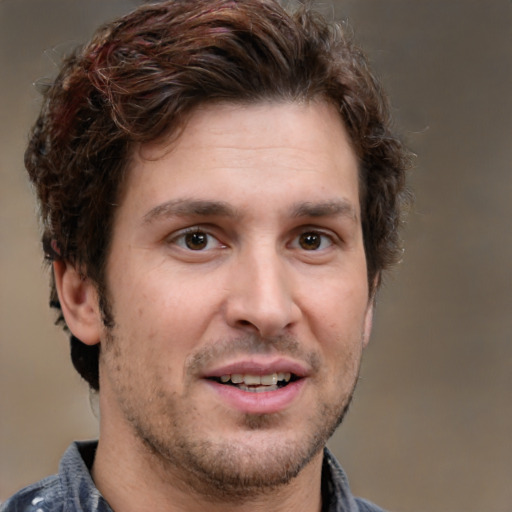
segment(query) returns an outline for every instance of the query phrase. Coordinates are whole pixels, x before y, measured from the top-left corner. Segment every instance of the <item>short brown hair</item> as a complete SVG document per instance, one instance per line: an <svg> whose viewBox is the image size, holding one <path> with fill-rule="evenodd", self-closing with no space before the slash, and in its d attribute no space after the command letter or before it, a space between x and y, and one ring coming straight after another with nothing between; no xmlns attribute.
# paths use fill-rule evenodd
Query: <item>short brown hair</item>
<svg viewBox="0 0 512 512"><path fill-rule="evenodd" d="M64 61L55 83L46 91L41 113L33 129L25 158L26 167L37 191L44 229L43 246L48 260L68 260L97 285L105 323L110 323L104 276L114 213L127 166L134 145L156 140L165 134L176 133L192 110L199 104L216 101L251 103L268 100L303 101L321 99L333 104L339 112L360 162L362 224L371 293L383 270L396 261L400 250L398 230L405 191L405 171L408 161L407 154L398 139L392 135L387 103L379 84L369 70L365 56L346 36L340 25L328 22L309 7L304 6L289 14L274 0L172 0L142 7L100 28L88 44L78 49ZM75 367L94 389L99 390L98 367L99 346L89 347L71 335L72 359ZM60 310L55 285L52 281L51 304ZM58 322L66 325L61 312Z"/></svg>

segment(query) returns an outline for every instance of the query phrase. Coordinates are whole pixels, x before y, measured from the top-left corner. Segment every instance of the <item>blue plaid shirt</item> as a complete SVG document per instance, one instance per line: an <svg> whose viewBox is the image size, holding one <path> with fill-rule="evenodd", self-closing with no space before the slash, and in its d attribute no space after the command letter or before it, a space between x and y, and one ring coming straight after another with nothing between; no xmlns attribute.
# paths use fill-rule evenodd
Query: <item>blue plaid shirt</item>
<svg viewBox="0 0 512 512"><path fill-rule="evenodd" d="M97 442L74 442L67 450L61 460L58 474L42 480L20 491L0 506L0 512L112 512L111 508L96 488L89 472L94 458ZM346 475L333 455L326 449L323 463L322 486L323 512L385 512L372 503L353 497L350 491Z"/></svg>

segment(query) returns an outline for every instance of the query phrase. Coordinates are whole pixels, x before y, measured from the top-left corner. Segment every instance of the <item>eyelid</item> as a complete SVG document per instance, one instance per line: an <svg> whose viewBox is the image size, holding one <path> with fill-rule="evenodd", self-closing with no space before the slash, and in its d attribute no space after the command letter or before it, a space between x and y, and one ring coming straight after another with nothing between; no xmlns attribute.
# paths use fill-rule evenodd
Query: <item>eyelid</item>
<svg viewBox="0 0 512 512"><path fill-rule="evenodd" d="M342 241L340 237L337 234L330 230L313 226L303 226L295 232L290 244L293 248L302 250L308 252L314 253L315 252L320 252L329 248L335 245L339 245ZM299 246L299 240L301 236L308 233L313 233L319 235L323 240L327 239L329 243L328 247L320 248L313 250L307 250Z"/></svg>
<svg viewBox="0 0 512 512"><path fill-rule="evenodd" d="M176 246L184 250L192 252L198 252L198 253L225 247L225 245L219 239L219 237L212 233L212 229L201 225L193 225L174 232L165 238L165 242ZM208 246L203 249L195 251L187 247L184 242L185 236L197 233L204 233L209 239L208 245L210 244L210 240L215 240L215 247L208 248ZM183 243L179 243L180 239Z"/></svg>

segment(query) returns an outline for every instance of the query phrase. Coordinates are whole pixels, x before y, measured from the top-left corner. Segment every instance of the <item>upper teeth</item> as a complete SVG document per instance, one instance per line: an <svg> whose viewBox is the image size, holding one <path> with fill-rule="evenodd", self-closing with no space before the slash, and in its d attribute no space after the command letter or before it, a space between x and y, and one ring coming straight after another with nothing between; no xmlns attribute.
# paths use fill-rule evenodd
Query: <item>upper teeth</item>
<svg viewBox="0 0 512 512"><path fill-rule="evenodd" d="M242 374L221 375L220 379L222 383L227 383L230 381L235 384L256 385L268 385L266 386L276 385L278 381L285 380L283 381L289 382L291 378L291 373L286 373L280 372L264 375Z"/></svg>

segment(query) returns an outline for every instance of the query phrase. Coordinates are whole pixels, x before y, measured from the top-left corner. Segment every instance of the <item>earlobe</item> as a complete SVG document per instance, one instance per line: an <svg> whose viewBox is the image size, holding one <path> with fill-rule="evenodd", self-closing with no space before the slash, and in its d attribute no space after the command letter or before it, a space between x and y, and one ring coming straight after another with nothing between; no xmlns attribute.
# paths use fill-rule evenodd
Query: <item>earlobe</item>
<svg viewBox="0 0 512 512"><path fill-rule="evenodd" d="M363 349L367 346L369 341L372 329L377 290L380 282L380 272L374 279L373 283L372 292L368 302L367 309L365 316L363 329Z"/></svg>
<svg viewBox="0 0 512 512"><path fill-rule="evenodd" d="M369 341L372 329L373 322L374 306L374 299L371 299L367 307L367 310L365 314L362 339L363 343L363 348L367 348L366 347Z"/></svg>
<svg viewBox="0 0 512 512"><path fill-rule="evenodd" d="M63 261L54 261L53 266L56 286L62 311L68 327L74 336L81 340L84 344L91 345L97 344L100 341L103 325L98 303L98 298L96 289L92 282L88 279L83 277L74 266L67 262Z"/></svg>

